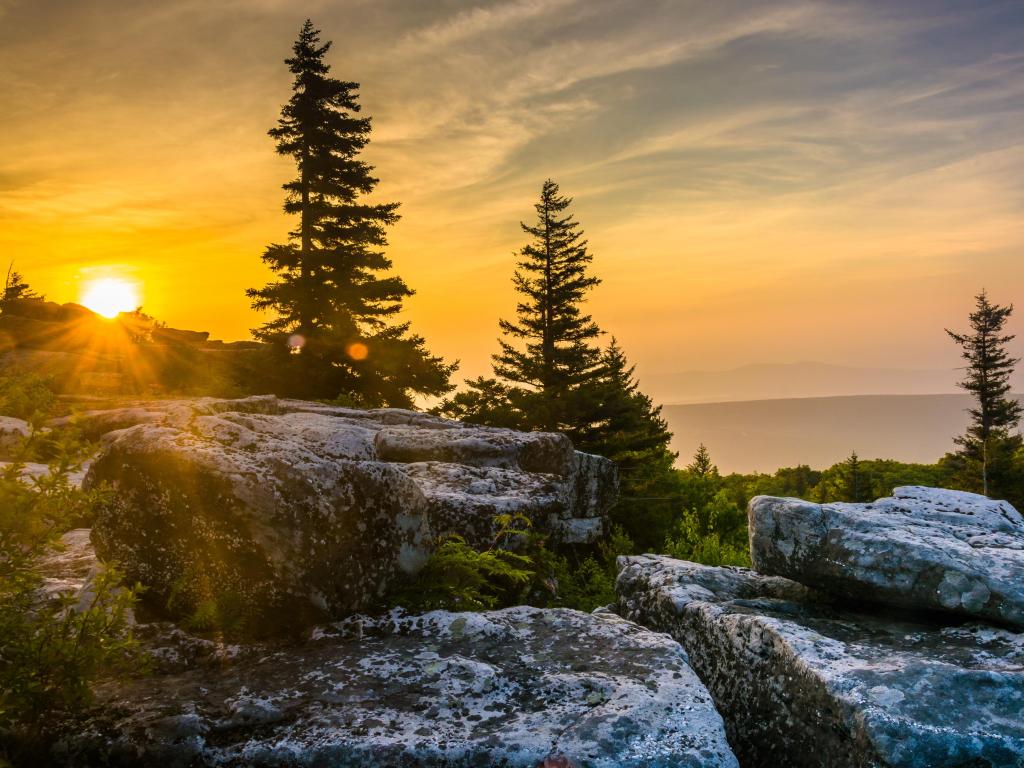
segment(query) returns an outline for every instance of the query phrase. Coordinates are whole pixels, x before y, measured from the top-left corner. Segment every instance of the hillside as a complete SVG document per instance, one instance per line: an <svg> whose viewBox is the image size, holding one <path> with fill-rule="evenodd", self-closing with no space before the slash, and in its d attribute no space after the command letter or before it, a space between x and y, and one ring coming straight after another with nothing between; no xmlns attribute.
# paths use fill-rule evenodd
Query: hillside
<svg viewBox="0 0 1024 768"><path fill-rule="evenodd" d="M933 462L952 448L952 439L966 428L969 395L878 395L776 399L664 406L664 414L674 434L672 448L680 453L680 463L685 463L702 441L707 447L722 472L771 472L780 467L805 463L817 468L829 466L855 451L864 458L888 458L910 462Z"/></svg>

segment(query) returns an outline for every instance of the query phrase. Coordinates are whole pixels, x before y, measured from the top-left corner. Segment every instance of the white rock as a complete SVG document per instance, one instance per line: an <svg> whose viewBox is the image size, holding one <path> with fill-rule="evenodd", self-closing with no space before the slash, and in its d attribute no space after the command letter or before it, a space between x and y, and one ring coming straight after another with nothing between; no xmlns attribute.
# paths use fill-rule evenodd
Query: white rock
<svg viewBox="0 0 1024 768"><path fill-rule="evenodd" d="M26 438L31 434L31 427L26 421L8 416L0 416L0 458L12 459L17 458L17 454Z"/></svg>
<svg viewBox="0 0 1024 768"><path fill-rule="evenodd" d="M760 573L783 576L820 589L851 598L925 610L943 610L1024 627L1024 519L1010 504L970 493L923 487L897 487L893 496L867 504L832 503L824 504L765 496L753 498L748 508L752 561Z"/></svg>
<svg viewBox="0 0 1024 768"><path fill-rule="evenodd" d="M621 557L617 586L619 612L653 630L671 633L688 651L690 663L711 692L725 720L730 743L743 765L783 765L805 768L824 766L886 766L905 768L951 768L963 766L1019 766L1024 759L1024 635L977 624L947 627L935 617L910 619L882 611L876 613L846 610L796 582L737 568L716 568L654 556Z"/></svg>
<svg viewBox="0 0 1024 768"><path fill-rule="evenodd" d="M539 765L638 768L653 766L696 766L738 768L710 695L688 665L682 648L666 635L649 632L618 617L522 607L484 613L434 612L418 616L393 612L380 618L360 617L320 632L316 641L290 647L250 648L232 660L105 686L98 691L95 708L65 730L56 751L68 765L110 764L117 756L129 754L136 764L271 765L287 768L316 765L457 767L486 766L533 768Z"/></svg>

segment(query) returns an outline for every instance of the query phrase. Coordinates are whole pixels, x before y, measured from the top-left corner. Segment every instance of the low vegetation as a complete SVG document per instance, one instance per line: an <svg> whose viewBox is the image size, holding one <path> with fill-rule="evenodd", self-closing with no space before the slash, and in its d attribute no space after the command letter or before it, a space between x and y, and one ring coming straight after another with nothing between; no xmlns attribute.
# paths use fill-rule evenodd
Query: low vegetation
<svg viewBox="0 0 1024 768"><path fill-rule="evenodd" d="M45 590L45 560L61 550L60 536L68 530L89 525L108 492L103 488L85 492L72 485L69 475L78 468L81 444L72 436L42 437L34 432L19 452L28 456L44 447L52 455L45 476L29 477L21 461L7 463L0 471L0 744L8 745L6 755L0 748L0 759L28 765L59 725L60 718L90 703L92 683L100 674L137 667L139 660L128 623L139 589L123 587L121 573L111 565L93 579L83 594ZM4 389L21 414L43 417L52 401L52 393L38 377L4 377Z"/></svg>

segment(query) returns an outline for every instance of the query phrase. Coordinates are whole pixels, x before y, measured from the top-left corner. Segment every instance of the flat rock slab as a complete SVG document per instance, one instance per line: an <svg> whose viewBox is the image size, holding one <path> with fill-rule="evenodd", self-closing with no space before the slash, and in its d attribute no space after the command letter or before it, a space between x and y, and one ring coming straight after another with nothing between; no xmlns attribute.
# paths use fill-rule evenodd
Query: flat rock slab
<svg viewBox="0 0 1024 768"><path fill-rule="evenodd" d="M710 690L726 722L730 742L743 766L898 766L902 768L1013 767L1024 765L1024 635L980 624L949 626L923 619L843 612L823 603L808 588L784 578L762 576L743 568L715 568L656 556L622 557L617 585L619 613L652 629L670 633L688 650L691 665Z"/></svg>
<svg viewBox="0 0 1024 768"><path fill-rule="evenodd" d="M313 766L541 766L646 766L738 766L708 692L693 673L680 646L664 634L653 633L611 614L597 615L562 609L515 608L484 613L434 612L415 617L394 613L378 619L356 618L315 633L314 640L300 646L244 654L183 672L100 687L94 713L71 725L53 751L58 764L70 766Z"/></svg>
<svg viewBox="0 0 1024 768"><path fill-rule="evenodd" d="M867 504L834 503L817 504L800 500L762 496L751 499L748 512L753 567L760 573L783 576L846 597L917 609L947 611L1024 628L1024 519L1010 504L970 493L923 487L897 487L893 496Z"/></svg>

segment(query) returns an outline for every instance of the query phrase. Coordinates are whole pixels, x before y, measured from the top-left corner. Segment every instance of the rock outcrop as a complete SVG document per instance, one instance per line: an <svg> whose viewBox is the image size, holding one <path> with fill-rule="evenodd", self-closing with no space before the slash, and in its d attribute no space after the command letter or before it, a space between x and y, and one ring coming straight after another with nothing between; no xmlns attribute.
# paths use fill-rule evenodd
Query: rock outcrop
<svg viewBox="0 0 1024 768"><path fill-rule="evenodd" d="M656 631L668 632L688 650L691 665L710 690L725 720L730 742L743 766L898 766L908 768L937 768L959 766L1012 768L1024 764L1024 635L981 624L948 624L934 616L840 610L819 593L785 578L759 575L746 569L710 567L653 556L620 558L618 612Z"/></svg>
<svg viewBox="0 0 1024 768"><path fill-rule="evenodd" d="M360 616L317 632L316 639L298 647L223 651L206 663L178 672L98 687L95 710L69 728L53 749L57 763L66 765L265 766L357 765L362 766L585 766L615 768L634 766L738 766L708 692L688 666L683 649L665 635L652 633L611 614L594 615L563 609L514 608L484 613L434 612L415 617L394 613L375 619Z"/></svg>
<svg viewBox="0 0 1024 768"><path fill-rule="evenodd" d="M896 488L893 496L867 504L832 503L817 504L796 499L757 497L751 501L748 511L752 562L759 573L782 576L856 600L876 601L902 607L946 611L1024 628L1024 519L1010 504L970 493L919 487Z"/></svg>
<svg viewBox="0 0 1024 768"><path fill-rule="evenodd" d="M182 611L229 602L261 618L337 616L373 605L399 572L414 573L428 558L437 535L455 531L475 544L490 543L496 513L521 513L530 518L535 527L570 542L590 541L599 535L616 491L615 467L606 460L576 452L566 436L470 426L421 413L392 409L365 411L265 397L238 400L201 400L142 405L114 413L81 417L84 424L137 425L107 434L106 446L90 467L85 487L108 482L116 493L93 527L93 540L102 559L117 560L130 578L148 586L147 598L158 604L178 604Z"/></svg>
<svg viewBox="0 0 1024 768"><path fill-rule="evenodd" d="M23 444L32 432L28 423L20 419L7 416L0 416L0 459L8 459L15 458Z"/></svg>

